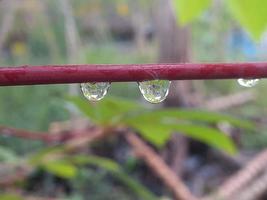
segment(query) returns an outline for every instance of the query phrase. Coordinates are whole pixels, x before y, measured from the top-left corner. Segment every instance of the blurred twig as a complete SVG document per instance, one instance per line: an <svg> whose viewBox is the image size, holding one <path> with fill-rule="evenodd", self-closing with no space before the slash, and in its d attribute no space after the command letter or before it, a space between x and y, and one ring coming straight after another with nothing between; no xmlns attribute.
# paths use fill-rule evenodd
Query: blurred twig
<svg viewBox="0 0 267 200"><path fill-rule="evenodd" d="M225 96L216 98L209 100L205 103L203 107L209 110L214 111L222 110L230 108L235 106L239 106L243 104L247 103L256 99L257 95L252 91L244 91L233 94L232 94Z"/></svg>
<svg viewBox="0 0 267 200"><path fill-rule="evenodd" d="M70 1L68 0L61 0L59 1L62 12L64 16L65 33L65 37L67 52L70 64L71 63L77 63L77 56L79 52L81 45L81 40L78 31ZM78 90L77 85L70 85L69 87L69 91L70 95L76 95L78 94ZM75 113L71 113L74 119Z"/></svg>
<svg viewBox="0 0 267 200"><path fill-rule="evenodd" d="M225 182L218 190L215 194L209 197L203 199L212 199L215 197L219 197L219 199L232 199L232 197L239 193L262 171L267 168L267 150L264 150L256 156L253 160L248 163L246 167L245 167L225 181Z"/></svg>
<svg viewBox="0 0 267 200"><path fill-rule="evenodd" d="M180 178L174 173L156 152L142 141L138 136L133 133L129 132L125 135L126 139L133 148L137 155L143 159L147 164L163 181L173 192L176 199L183 200L197 200L197 198L193 196L186 186L184 184Z"/></svg>
<svg viewBox="0 0 267 200"><path fill-rule="evenodd" d="M86 145L87 145L91 142L95 141L101 138L106 136L106 133L104 129L97 127L91 130L85 134L80 135L80 137L72 138L74 139L69 140L64 144L66 152L67 151L72 151L81 148Z"/></svg>
<svg viewBox="0 0 267 200"><path fill-rule="evenodd" d="M267 172L265 169L265 172L248 186L241 191L241 192L236 194L232 199L239 200L254 200L260 198L260 196L264 194L267 190Z"/></svg>
<svg viewBox="0 0 267 200"><path fill-rule="evenodd" d="M42 132L34 132L10 127L0 126L0 135L10 136L31 140L37 140L42 141L46 143L56 143L65 142L65 146L69 146L71 148L75 148L75 147L83 145L93 140L96 136L101 135L102 136L103 131L98 128L94 127L86 128L88 129L83 130L75 131L77 130L68 131L64 131L56 133Z"/></svg>
<svg viewBox="0 0 267 200"><path fill-rule="evenodd" d="M37 132L33 132L19 129L3 126L0 126L0 135L11 136L25 139L34 140L38 140L49 143L51 142L60 140L60 139L62 136L62 134L53 134Z"/></svg>
<svg viewBox="0 0 267 200"><path fill-rule="evenodd" d="M64 16L65 33L65 37L67 49L68 57L70 60L70 62L73 62L77 56L79 49L81 45L81 41L79 36L73 12L70 1L68 0L61 0L59 1L62 12Z"/></svg>

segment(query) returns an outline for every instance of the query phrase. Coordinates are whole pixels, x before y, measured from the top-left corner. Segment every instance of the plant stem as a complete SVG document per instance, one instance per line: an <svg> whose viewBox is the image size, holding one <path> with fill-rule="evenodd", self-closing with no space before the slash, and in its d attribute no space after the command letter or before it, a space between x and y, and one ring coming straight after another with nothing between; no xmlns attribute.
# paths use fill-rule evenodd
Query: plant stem
<svg viewBox="0 0 267 200"><path fill-rule="evenodd" d="M92 64L86 65L58 65L36 66L3 67L0 67L0 86L28 85L47 84L79 83L86 82L120 82L141 81L157 79L168 80L186 80L209 79L227 79L246 78L250 79L257 78L263 78L267 77L267 62L257 63L206 63L194 64L190 63L168 64L159 64L123 65L119 64L115 65L96 65Z"/></svg>

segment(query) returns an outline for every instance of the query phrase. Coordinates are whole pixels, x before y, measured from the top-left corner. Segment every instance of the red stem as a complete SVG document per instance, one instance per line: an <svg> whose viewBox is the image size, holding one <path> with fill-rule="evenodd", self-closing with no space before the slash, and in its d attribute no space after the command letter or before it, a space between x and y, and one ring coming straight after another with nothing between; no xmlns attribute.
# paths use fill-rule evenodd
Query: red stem
<svg viewBox="0 0 267 200"><path fill-rule="evenodd" d="M77 138L83 137L87 135L93 131L93 127L88 129L84 131L72 131L56 133L38 132L33 132L26 130L18 129L10 127L2 126L0 126L0 135L16 137L25 139L30 140L36 140L46 142L46 143L63 142Z"/></svg>
<svg viewBox="0 0 267 200"><path fill-rule="evenodd" d="M260 63L223 63L217 64L209 63L193 64L189 63L169 64L162 64L120 65L64 65L34 66L6 67L0 67L0 86L28 85L43 84L79 83L86 82L117 82L140 81L156 79L177 80L209 79L225 79L248 78L263 78L267 77L267 62Z"/></svg>
<svg viewBox="0 0 267 200"><path fill-rule="evenodd" d="M60 141L60 140L63 136L64 135L56 134L43 133L37 132L33 132L25 130L18 129L10 127L0 126L0 135L10 136L27 139L30 140L38 140L49 143L50 142Z"/></svg>

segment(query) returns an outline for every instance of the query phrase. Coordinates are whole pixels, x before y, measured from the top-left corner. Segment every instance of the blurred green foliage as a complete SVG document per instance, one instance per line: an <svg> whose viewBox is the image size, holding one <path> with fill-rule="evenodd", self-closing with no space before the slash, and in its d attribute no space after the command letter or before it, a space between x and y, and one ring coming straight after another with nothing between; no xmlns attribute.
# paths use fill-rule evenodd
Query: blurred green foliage
<svg viewBox="0 0 267 200"><path fill-rule="evenodd" d="M259 40L267 27L267 21L266 10L267 2L262 0L227 0L223 2L230 8L230 9L234 17L250 34L255 40ZM203 13L209 6L213 1L209 0L201 0L203 1L195 0L174 0L174 7L175 7L178 20L184 25L194 20L199 17L199 15Z"/></svg>
<svg viewBox="0 0 267 200"><path fill-rule="evenodd" d="M149 199L147 200L157 199L156 196L143 186L136 180L128 175L121 166L114 161L110 159L96 156L88 155L64 155L65 151L64 146L59 146L48 149L45 149L31 156L27 162L33 166L42 168L48 172L55 175L55 176L60 177L66 179L70 179L75 182L78 181L79 173L84 172L80 170L80 169L85 167L89 165L98 167L104 170L112 175L112 176L123 184L137 196L141 199Z"/></svg>
<svg viewBox="0 0 267 200"><path fill-rule="evenodd" d="M267 19L266 12L267 2L262 0L252 0L254 1L248 0L228 0L227 2L234 16L240 23L245 29L249 31L251 35L255 40L259 40L266 29L267 27Z"/></svg>
<svg viewBox="0 0 267 200"><path fill-rule="evenodd" d="M202 14L203 10L207 9L209 6L211 2L211 0L204 0L200 1L196 0L175 0L173 4L174 4L174 8L178 16L178 19L181 24L184 25L199 17L200 14Z"/></svg>
<svg viewBox="0 0 267 200"><path fill-rule="evenodd" d="M92 104L84 99L77 97L70 97L69 100L76 105L79 109L83 113L96 123L106 126L129 126L135 129L147 140L158 147L163 147L169 139L172 133L177 132L188 136L231 154L236 152L235 146L230 138L222 132L217 129L206 125L209 124L215 124L222 121L227 122L237 127L253 130L253 126L249 121L237 119L226 115L204 111L171 109L162 109L154 111L148 109L137 102L116 98L107 98L96 104Z"/></svg>
<svg viewBox="0 0 267 200"><path fill-rule="evenodd" d="M179 132L202 142L229 153L235 153L236 149L231 139L222 132L210 126L222 121L227 122L237 127L253 130L253 125L249 122L245 120L240 120L228 115L221 114L202 111L188 110L168 109L152 110L137 102L115 97L107 98L96 104L91 103L86 100L79 97L67 97L68 101L72 103L91 120L102 127L117 127L134 128L145 140L159 148L167 142L173 132ZM53 175L70 181L75 184L79 179L78 184L83 184L79 181L82 172L87 176L90 175L90 171L100 169L109 174L123 185L124 185L139 199L159 199L138 181L134 178L129 176L125 169L125 166L119 164L115 161L108 158L93 155L81 154L67 154L64 143L53 147L43 149L29 156L20 159L22 163L27 163L36 169L40 168ZM17 159L12 153L4 149L0 149L0 156L3 162L9 163ZM72 193L74 199L83 198L79 194ZM83 186L77 186L78 190L83 190ZM89 167L90 170L83 171ZM88 192L86 189L84 192ZM69 199L72 199L70 195Z"/></svg>

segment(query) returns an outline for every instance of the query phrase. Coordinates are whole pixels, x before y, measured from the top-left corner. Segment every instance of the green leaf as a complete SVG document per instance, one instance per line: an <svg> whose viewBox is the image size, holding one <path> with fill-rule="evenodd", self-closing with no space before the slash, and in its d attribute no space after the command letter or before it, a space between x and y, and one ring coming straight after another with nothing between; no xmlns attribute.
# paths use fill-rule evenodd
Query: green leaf
<svg viewBox="0 0 267 200"><path fill-rule="evenodd" d="M184 25L193 21L194 20L206 10L209 6L211 2L211 0L173 0L174 4L175 13L179 21L182 25Z"/></svg>
<svg viewBox="0 0 267 200"><path fill-rule="evenodd" d="M165 121L180 120L181 122L188 121L192 122L192 121L208 123L212 123L212 124L220 122L227 122L234 126L250 130L254 130L255 126L251 122L247 120L243 120L224 114L213 112L197 110L183 109L162 109L160 110L145 112L125 119L125 123L130 123L130 124L134 122L137 123L146 123L153 122L154 124L159 123L161 123Z"/></svg>
<svg viewBox="0 0 267 200"><path fill-rule="evenodd" d="M214 124L220 122L225 121L235 126L251 130L254 128L253 124L246 120L241 120L227 115L211 112L195 110L162 109L157 111L147 112L131 117L127 118L124 122L130 126L135 129L147 140L158 147L163 147L169 139L172 133L177 132L185 135L221 150L226 152L232 154L236 152L235 146L230 138L222 132L205 124L206 123ZM191 124L193 120L195 123Z"/></svg>
<svg viewBox="0 0 267 200"><path fill-rule="evenodd" d="M230 154L236 153L236 148L231 138L226 135L222 132L216 129L205 126L181 123L177 124L171 123L143 123L137 123L131 122L131 126L137 130L145 139L158 147L164 146L169 139L173 133L177 133L185 135L199 141L216 148L220 150L224 151Z"/></svg>
<svg viewBox="0 0 267 200"><path fill-rule="evenodd" d="M65 150L63 146L52 146L54 147L50 147L43 149L40 151L36 153L29 158L28 163L32 165L41 165L46 156L49 156L55 154L60 153Z"/></svg>
<svg viewBox="0 0 267 200"><path fill-rule="evenodd" d="M75 163L75 164L82 165L88 164L95 165L102 168L107 170L110 171L114 172L119 171L121 170L119 165L115 162L109 159L107 159L95 156L83 155L76 155L78 156L71 157L71 161Z"/></svg>
<svg viewBox="0 0 267 200"><path fill-rule="evenodd" d="M74 178L77 174L77 167L60 155L64 152L64 147L62 146L56 146L52 147L46 148L36 153L28 159L28 163L34 166L38 166L51 173L57 176L68 179Z"/></svg>
<svg viewBox="0 0 267 200"><path fill-rule="evenodd" d="M222 132L218 130L213 128L195 125L189 124L169 124L166 126L171 126L173 130L190 137L213 147L226 152L230 154L234 154L238 151L237 150L231 138Z"/></svg>
<svg viewBox="0 0 267 200"><path fill-rule="evenodd" d="M110 124L119 122L123 117L131 112L138 110L142 110L145 108L144 107L137 103L138 102L112 97L106 98L96 103L92 103L86 100L79 97L69 97L68 100L74 104L82 112L92 120L96 123L101 124L109 123Z"/></svg>
<svg viewBox="0 0 267 200"><path fill-rule="evenodd" d="M77 167L69 162L65 160L59 160L55 161L51 161L42 165L43 168L49 172L57 176L68 179L74 178L77 174Z"/></svg>
<svg viewBox="0 0 267 200"><path fill-rule="evenodd" d="M266 29L267 27L267 14L266 16L267 1L263 0L227 0L228 5L234 16L245 29L249 32L253 39L258 40L259 40L261 36Z"/></svg>
<svg viewBox="0 0 267 200"><path fill-rule="evenodd" d="M158 147L163 147L169 139L172 134L172 128L163 124L157 123L142 122L136 121L132 121L134 122L130 122L129 125L136 130L148 141Z"/></svg>

